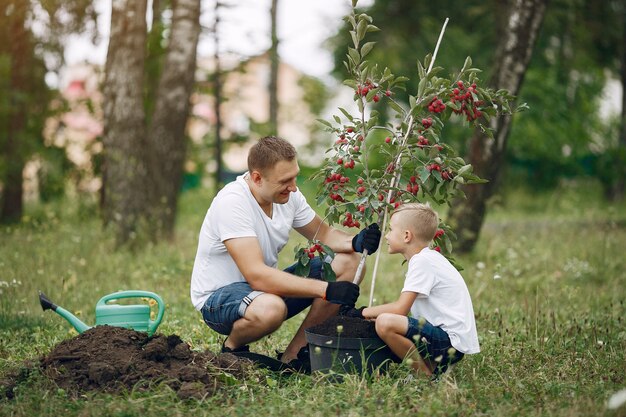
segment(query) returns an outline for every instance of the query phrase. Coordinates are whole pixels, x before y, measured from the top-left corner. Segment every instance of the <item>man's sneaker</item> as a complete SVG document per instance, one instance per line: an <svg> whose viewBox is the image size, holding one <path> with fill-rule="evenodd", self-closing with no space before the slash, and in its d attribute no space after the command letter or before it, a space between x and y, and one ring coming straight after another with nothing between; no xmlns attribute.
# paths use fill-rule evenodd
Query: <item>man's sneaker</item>
<svg viewBox="0 0 626 417"><path fill-rule="evenodd" d="M307 374L311 374L311 367L309 349L307 345L300 349L298 353L296 358L288 362L287 361L287 365L294 369L295 371ZM280 360L284 352L277 352L277 359Z"/></svg>
<svg viewBox="0 0 626 417"><path fill-rule="evenodd" d="M232 349L225 346L225 341L222 345L221 349L221 353L228 353L235 354L243 352L249 352L250 350L249 345L244 345L240 347Z"/></svg>

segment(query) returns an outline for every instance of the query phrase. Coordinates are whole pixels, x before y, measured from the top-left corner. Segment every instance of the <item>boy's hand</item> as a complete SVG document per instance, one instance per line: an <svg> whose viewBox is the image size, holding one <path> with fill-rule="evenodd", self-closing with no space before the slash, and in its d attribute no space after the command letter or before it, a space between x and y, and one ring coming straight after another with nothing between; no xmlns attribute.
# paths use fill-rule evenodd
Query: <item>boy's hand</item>
<svg viewBox="0 0 626 417"><path fill-rule="evenodd" d="M364 229L359 232L352 240L352 246L355 252L360 252L362 253L364 249L367 249L369 255L375 253L379 246L381 236L381 232L377 223L373 223Z"/></svg>
<svg viewBox="0 0 626 417"><path fill-rule="evenodd" d="M351 307L354 306L361 290L358 285L347 281L337 281L335 282L329 282L326 291L324 299L331 303L347 305Z"/></svg>
<svg viewBox="0 0 626 417"><path fill-rule="evenodd" d="M339 314L340 316L357 318L364 319L363 312L363 310L367 307L363 306L359 308L358 309L347 305L343 305L340 309Z"/></svg>

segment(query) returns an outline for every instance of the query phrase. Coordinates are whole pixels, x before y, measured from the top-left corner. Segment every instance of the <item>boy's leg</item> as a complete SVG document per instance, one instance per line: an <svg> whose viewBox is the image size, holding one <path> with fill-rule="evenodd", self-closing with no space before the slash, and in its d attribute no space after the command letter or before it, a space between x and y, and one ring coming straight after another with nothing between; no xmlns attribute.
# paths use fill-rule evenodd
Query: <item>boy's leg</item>
<svg viewBox="0 0 626 417"><path fill-rule="evenodd" d="M413 360L411 365L416 372L422 372L428 376L432 375L434 367L430 362L423 359L420 355L414 343L406 337L408 330L408 319L406 316L390 313L383 313L376 318L376 331L379 336L399 358Z"/></svg>
<svg viewBox="0 0 626 417"><path fill-rule="evenodd" d="M313 300L310 309L295 335L282 355L281 360L287 363L296 358L298 353L301 348L307 345L305 333L305 329L321 323L333 316L337 315L339 309L339 305L330 303L319 298ZM333 270L336 274L338 281L353 281L360 259L360 253L350 254L345 254L341 253L336 255L331 265Z"/></svg>

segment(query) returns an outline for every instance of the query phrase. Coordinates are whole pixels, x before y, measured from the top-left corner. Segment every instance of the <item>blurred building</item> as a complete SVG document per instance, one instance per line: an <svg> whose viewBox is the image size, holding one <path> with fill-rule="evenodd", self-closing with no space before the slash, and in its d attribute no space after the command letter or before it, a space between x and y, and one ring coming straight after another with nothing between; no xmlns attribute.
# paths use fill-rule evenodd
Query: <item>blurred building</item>
<svg viewBox="0 0 626 417"><path fill-rule="evenodd" d="M79 192L97 192L102 185L96 161L102 150L103 119L101 86L103 79L102 67L90 64L78 64L66 68L60 81L60 92L69 110L49 119L44 134L47 145L64 149L76 172L72 177ZM242 62L233 57L226 57L220 63L223 74L223 100L220 110L222 122L221 136L224 140L223 160L226 169L232 172L245 171L248 149L260 136L258 127L266 124L269 118L269 95L270 63L268 55L264 54ZM195 149L204 149L203 157L199 158L191 152L185 170L199 172L198 163L207 164L202 171L213 172L216 166L213 152L216 116L211 77L215 66L212 58L199 58L196 73L197 88L191 99L192 105L187 131ZM300 149L309 142L316 118L306 100L305 91L301 84L303 74L288 64L281 63L279 68L278 87L279 114L278 119L278 133ZM30 194L37 194L37 173L41 167L41 161L33 160L26 169L27 185Z"/></svg>

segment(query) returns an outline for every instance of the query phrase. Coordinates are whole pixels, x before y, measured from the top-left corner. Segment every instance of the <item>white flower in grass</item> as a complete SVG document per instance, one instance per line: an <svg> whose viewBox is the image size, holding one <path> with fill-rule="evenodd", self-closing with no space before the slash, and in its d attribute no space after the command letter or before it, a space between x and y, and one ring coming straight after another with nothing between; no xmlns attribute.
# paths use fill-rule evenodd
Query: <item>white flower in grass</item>
<svg viewBox="0 0 626 417"><path fill-rule="evenodd" d="M608 409L614 410L619 408L626 403L626 389L623 389L615 393L609 398L607 406Z"/></svg>
<svg viewBox="0 0 626 417"><path fill-rule="evenodd" d="M315 346L314 350L314 354L318 355L321 354L321 348L319 346Z"/></svg>
<svg viewBox="0 0 626 417"><path fill-rule="evenodd" d="M480 270L485 269L486 265L484 262L480 261L478 263L477 261L476 268Z"/></svg>
<svg viewBox="0 0 626 417"><path fill-rule="evenodd" d="M336 329L338 334L341 334L342 333L344 329L343 325L337 325Z"/></svg>

